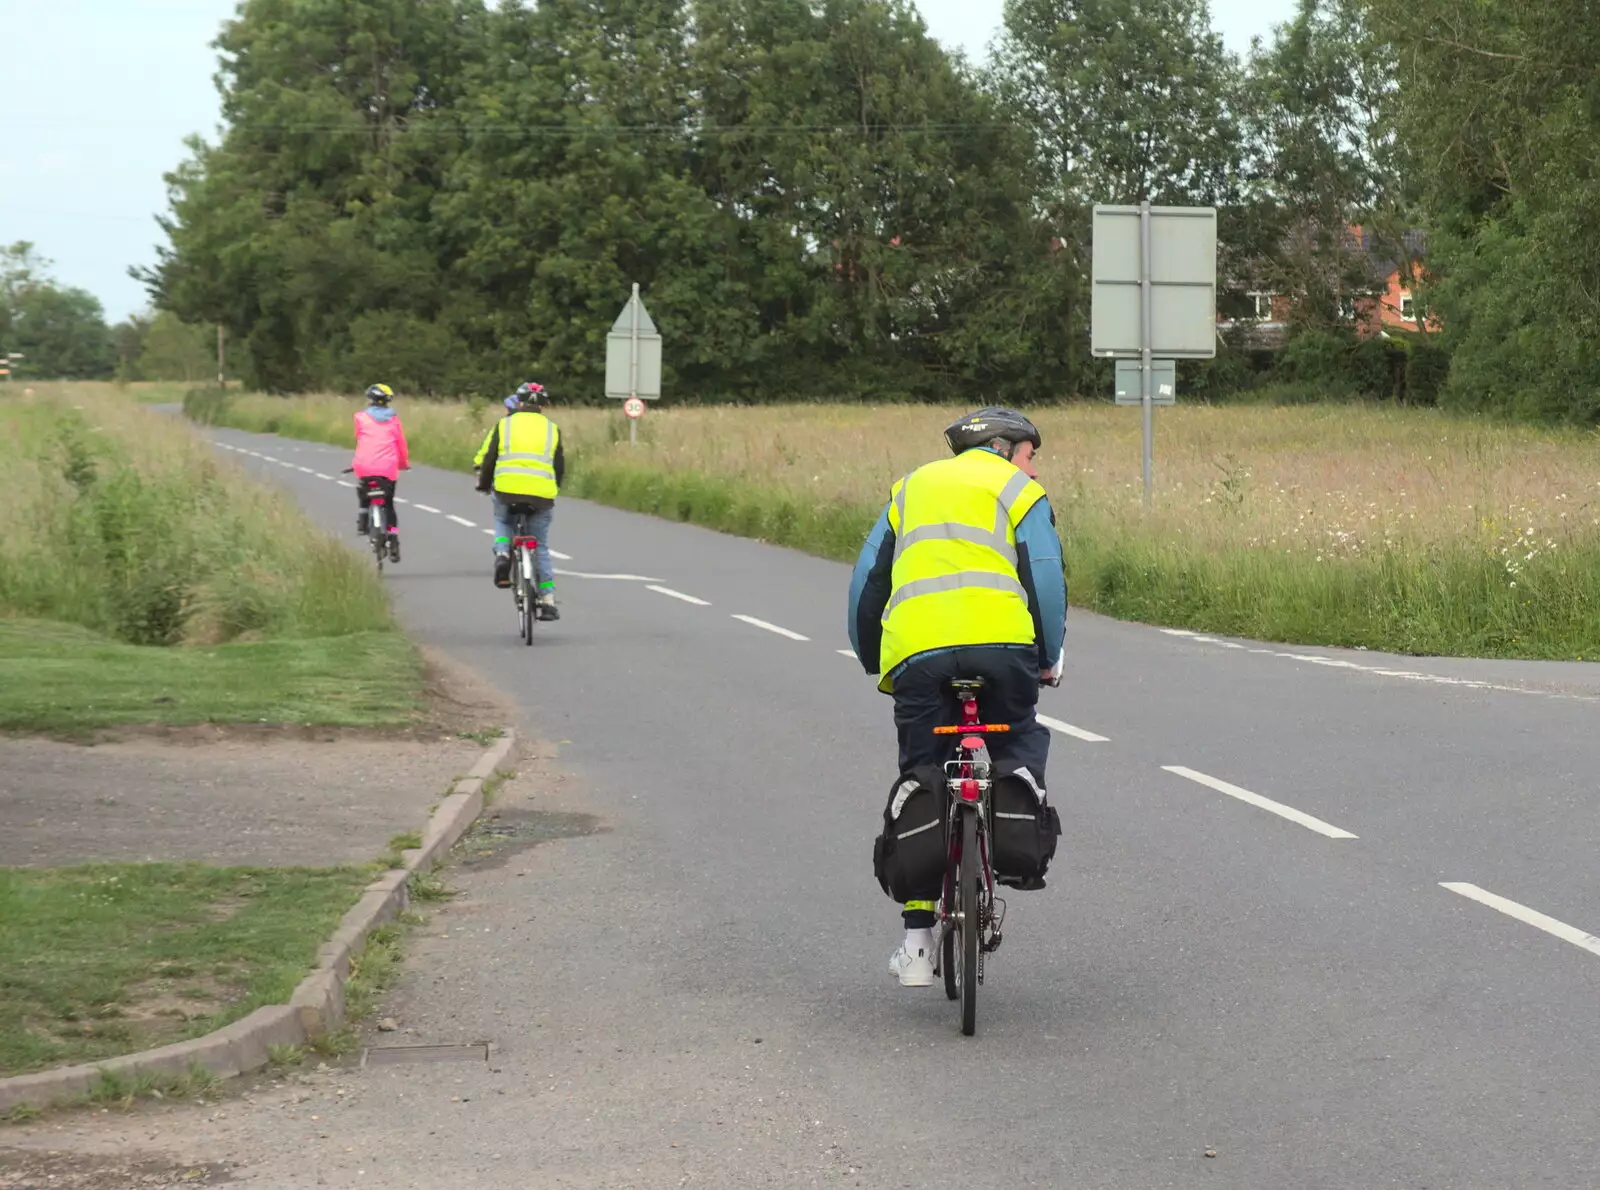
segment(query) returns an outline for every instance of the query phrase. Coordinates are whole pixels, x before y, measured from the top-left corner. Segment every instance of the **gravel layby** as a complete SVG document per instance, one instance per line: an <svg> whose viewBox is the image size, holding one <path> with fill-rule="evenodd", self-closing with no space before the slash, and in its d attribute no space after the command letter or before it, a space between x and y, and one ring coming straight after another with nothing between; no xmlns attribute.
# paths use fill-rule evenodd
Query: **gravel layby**
<svg viewBox="0 0 1600 1190"><path fill-rule="evenodd" d="M304 1044L338 1026L344 1018L344 985L350 973L350 963L374 928L398 917L408 903L408 881L413 873L430 869L474 822L483 809L483 786L515 746L515 734L509 728L484 753L430 815L420 847L402 852L403 864L372 882L319 951L317 965L297 988L287 1004L265 1006L236 1022L202 1037L96 1063L64 1067L0 1080L0 1114L23 1104L41 1107L87 1095L104 1074L132 1077L148 1074L182 1075L197 1065L219 1077L233 1077L267 1065L271 1046Z"/></svg>

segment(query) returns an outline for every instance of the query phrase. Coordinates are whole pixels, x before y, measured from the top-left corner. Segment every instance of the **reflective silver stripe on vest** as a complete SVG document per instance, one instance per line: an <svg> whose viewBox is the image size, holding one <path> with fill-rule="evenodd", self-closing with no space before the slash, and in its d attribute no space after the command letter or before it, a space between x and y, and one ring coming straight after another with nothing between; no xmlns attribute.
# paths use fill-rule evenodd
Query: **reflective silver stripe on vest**
<svg viewBox="0 0 1600 1190"><path fill-rule="evenodd" d="M895 554L896 559L907 549L918 542L926 540L959 540L989 547L1006 559L1014 568L1017 563L1017 554L1006 533L1007 521L1005 511L1001 507L996 530L991 531L956 522L939 523L920 526L908 534L897 538Z"/></svg>
<svg viewBox="0 0 1600 1190"><path fill-rule="evenodd" d="M1029 477L1019 469L1002 489L998 497L1001 506L1008 516L1012 504L1022 493L1030 481Z"/></svg>
<svg viewBox="0 0 1600 1190"><path fill-rule="evenodd" d="M1027 602L1026 590L1016 576L978 571L966 571L920 579L902 585L891 597L883 614L885 623L897 606L906 601L923 595L967 588L989 588L1016 594Z"/></svg>
<svg viewBox="0 0 1600 1190"><path fill-rule="evenodd" d="M542 478L554 478L553 456L556 429L554 423L547 420L547 434L543 453L512 452L497 454L496 470L497 474L502 464L506 465L506 471ZM502 447L509 441L509 417L502 421Z"/></svg>

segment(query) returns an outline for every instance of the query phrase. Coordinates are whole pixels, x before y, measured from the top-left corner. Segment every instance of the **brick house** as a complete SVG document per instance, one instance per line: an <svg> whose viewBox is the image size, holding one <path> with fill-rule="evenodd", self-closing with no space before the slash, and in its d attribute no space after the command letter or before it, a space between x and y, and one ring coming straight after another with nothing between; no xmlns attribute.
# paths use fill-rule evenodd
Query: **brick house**
<svg viewBox="0 0 1600 1190"><path fill-rule="evenodd" d="M1370 288L1341 297L1341 318L1360 337L1438 332L1442 327L1436 315L1429 313L1419 327L1417 304L1408 284L1411 273L1418 272L1428 244L1425 231L1407 230L1401 238L1409 261L1397 258L1392 249L1386 252L1360 224L1348 228L1342 244L1348 255L1345 264L1354 263L1358 273L1370 279ZM1275 292L1262 283L1241 277L1239 283L1224 285L1225 296L1218 304L1217 328L1239 346L1254 350L1274 350L1287 340L1296 302L1294 295Z"/></svg>

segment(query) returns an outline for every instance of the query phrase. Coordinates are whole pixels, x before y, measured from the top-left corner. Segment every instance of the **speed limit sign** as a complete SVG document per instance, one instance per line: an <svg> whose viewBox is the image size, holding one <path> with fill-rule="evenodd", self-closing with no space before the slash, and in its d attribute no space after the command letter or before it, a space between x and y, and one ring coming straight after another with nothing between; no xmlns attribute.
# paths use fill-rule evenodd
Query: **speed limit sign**
<svg viewBox="0 0 1600 1190"><path fill-rule="evenodd" d="M637 420L645 414L645 403L643 399L636 397L630 397L624 401L623 410L628 418Z"/></svg>

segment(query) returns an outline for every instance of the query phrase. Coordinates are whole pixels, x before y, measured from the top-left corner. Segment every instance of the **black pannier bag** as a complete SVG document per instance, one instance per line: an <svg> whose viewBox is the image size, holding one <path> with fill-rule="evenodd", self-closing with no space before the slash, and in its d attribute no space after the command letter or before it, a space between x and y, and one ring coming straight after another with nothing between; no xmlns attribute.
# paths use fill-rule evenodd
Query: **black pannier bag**
<svg viewBox="0 0 1600 1190"><path fill-rule="evenodd" d="M874 873L885 893L898 902L922 898L937 899L948 857L945 824L947 794L943 772L939 765L927 765L899 777L893 785L884 812L883 830L874 842Z"/></svg>
<svg viewBox="0 0 1600 1190"><path fill-rule="evenodd" d="M1045 799L1044 792L1027 768L1022 767L995 778L991 790L993 854L991 860L997 881L1009 887L1026 890L1043 888L1045 876L1062 830L1058 813Z"/></svg>

